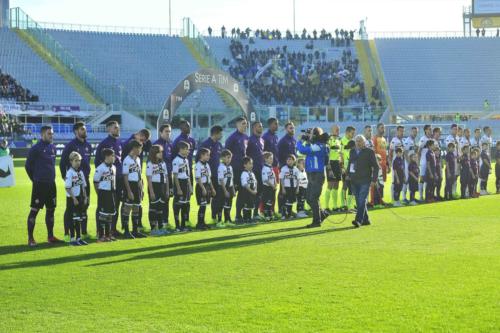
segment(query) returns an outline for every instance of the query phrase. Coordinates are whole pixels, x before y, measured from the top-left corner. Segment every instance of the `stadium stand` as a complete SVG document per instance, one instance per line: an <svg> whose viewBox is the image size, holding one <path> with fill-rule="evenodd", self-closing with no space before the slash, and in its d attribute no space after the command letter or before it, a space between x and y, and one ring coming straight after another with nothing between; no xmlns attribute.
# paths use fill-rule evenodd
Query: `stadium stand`
<svg viewBox="0 0 500 333"><path fill-rule="evenodd" d="M10 117L10 116L0 111L0 137L10 137L16 134L27 134L23 125L19 120L14 117Z"/></svg>
<svg viewBox="0 0 500 333"><path fill-rule="evenodd" d="M56 30L46 30L49 34L58 41L103 83L108 85L123 86L145 109L160 110L167 96L171 91L185 76L199 68L196 62L180 38L161 35L155 35L120 33L84 32ZM200 94L200 100L214 108L224 108L224 103L213 89L203 89Z"/></svg>
<svg viewBox="0 0 500 333"><path fill-rule="evenodd" d="M38 101L38 96L32 94L30 90L25 88L13 77L7 73L3 73L0 67L0 100L14 101L21 102L34 102Z"/></svg>
<svg viewBox="0 0 500 333"><path fill-rule="evenodd" d="M0 28L0 66L2 70L11 75L19 82L20 82L38 95L41 102L55 104L66 104L85 105L86 101L49 65L45 62L26 44L19 38L15 32L6 28Z"/></svg>
<svg viewBox="0 0 500 333"><path fill-rule="evenodd" d="M223 68L229 71L232 76L240 80L251 92L261 105L285 104L313 106L318 105L345 105L348 101L360 103L364 103L365 99L364 85L358 72L359 61L356 57L355 47L334 47L330 40L289 40L279 39L231 40L223 38L207 38L212 52L221 63Z"/></svg>
<svg viewBox="0 0 500 333"><path fill-rule="evenodd" d="M390 88L392 100L396 109L408 109L420 107L429 109L438 107L453 108L471 108L482 109L485 99L497 105L500 94L500 64L498 60L500 56L500 44L497 38L431 38L427 39L403 38L401 39L377 39L376 44L385 78Z"/></svg>

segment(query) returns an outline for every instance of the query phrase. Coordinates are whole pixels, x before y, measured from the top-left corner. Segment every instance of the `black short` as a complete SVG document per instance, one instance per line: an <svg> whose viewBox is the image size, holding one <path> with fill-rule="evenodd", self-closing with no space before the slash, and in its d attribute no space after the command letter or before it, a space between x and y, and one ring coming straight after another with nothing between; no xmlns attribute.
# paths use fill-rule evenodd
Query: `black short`
<svg viewBox="0 0 500 333"><path fill-rule="evenodd" d="M307 189L303 187L299 187L299 191L296 197L297 199L297 201L305 201L305 198Z"/></svg>
<svg viewBox="0 0 500 333"><path fill-rule="evenodd" d="M124 204L131 206L140 206L142 199L142 194L139 186L139 182L129 182L130 189L133 195L133 199L131 201L128 197L127 191L125 188L123 191L123 200Z"/></svg>
<svg viewBox="0 0 500 333"><path fill-rule="evenodd" d="M161 203L166 203L168 199L167 197L166 190L166 184L162 183L157 183L153 182L152 184L153 186L154 200L151 199L151 196L149 196L149 200L150 204Z"/></svg>
<svg viewBox="0 0 500 333"><path fill-rule="evenodd" d="M327 181L332 182L339 182L342 178L342 170L340 165L340 161L336 160L331 160L329 163L331 171L331 173L327 171Z"/></svg>
<svg viewBox="0 0 500 333"><path fill-rule="evenodd" d="M275 190L270 186L262 186L262 201L264 205L272 206L275 200Z"/></svg>
<svg viewBox="0 0 500 333"><path fill-rule="evenodd" d="M294 187L286 187L285 190L285 204L288 206L292 206L297 200L297 189Z"/></svg>
<svg viewBox="0 0 500 333"><path fill-rule="evenodd" d="M204 196L201 186L198 184L196 184L195 190L196 200L198 205L203 206L201 205L206 205L210 203L211 195L210 191L211 189L209 185L210 184L204 184L205 189L207 193Z"/></svg>
<svg viewBox="0 0 500 333"><path fill-rule="evenodd" d="M116 213L116 193L112 191L104 190L99 190L98 195L98 206L97 208L99 215L110 216L114 216Z"/></svg>
<svg viewBox="0 0 500 333"><path fill-rule="evenodd" d="M412 178L409 182L409 188L411 192L415 192L418 191L418 185L419 185L418 181L417 181Z"/></svg>
<svg viewBox="0 0 500 333"><path fill-rule="evenodd" d="M255 198L256 196L251 193L245 188L241 188L238 192L237 201L238 205L245 209L254 209L255 203Z"/></svg>
<svg viewBox="0 0 500 333"><path fill-rule="evenodd" d="M487 168L481 168L480 170L479 177L482 179L487 179L489 175L490 170Z"/></svg>
<svg viewBox="0 0 500 333"><path fill-rule="evenodd" d="M174 188L174 203L184 204L185 203L189 203L190 199L189 186L189 180L187 179L178 179L179 185L182 192L182 195L179 194L175 185L173 186Z"/></svg>
<svg viewBox="0 0 500 333"><path fill-rule="evenodd" d="M70 197L66 197L66 209L70 217L74 220L81 220L83 217L83 212L85 211L86 203L85 205L83 196L80 196L76 198L78 201L78 205L75 205L73 199Z"/></svg>
<svg viewBox="0 0 500 333"><path fill-rule="evenodd" d="M31 201L31 208L41 209L45 206L48 209L55 209L57 202L57 193L56 186L55 182L50 183L38 182L33 182L32 188Z"/></svg>

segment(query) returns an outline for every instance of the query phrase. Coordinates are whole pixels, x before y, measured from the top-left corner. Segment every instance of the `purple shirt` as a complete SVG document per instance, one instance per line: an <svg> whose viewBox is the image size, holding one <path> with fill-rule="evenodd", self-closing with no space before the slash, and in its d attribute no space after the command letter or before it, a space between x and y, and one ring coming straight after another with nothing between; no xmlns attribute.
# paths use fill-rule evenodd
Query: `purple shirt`
<svg viewBox="0 0 500 333"><path fill-rule="evenodd" d="M88 181L90 173L90 161L91 157L92 149L91 145L85 139L83 142L76 138L66 144L61 156L60 163L60 169L61 175L65 180L67 171L71 166L69 159L69 155L73 152L78 152L82 157L80 169L84 174L85 177Z"/></svg>
<svg viewBox="0 0 500 333"><path fill-rule="evenodd" d="M481 161L483 161L482 164L480 164L481 166L481 170L483 170L483 172L489 172L490 165L489 167L484 161L485 160L489 162L490 162L490 158L488 154L485 150L483 150L480 155Z"/></svg>
<svg viewBox="0 0 500 333"><path fill-rule="evenodd" d="M231 165L235 171L239 171L243 170L242 159L246 156L246 152L248 143L248 139L249 139L247 135L237 130L231 134L228 138L225 143L225 148L231 151L233 155L232 158Z"/></svg>
<svg viewBox="0 0 500 333"><path fill-rule="evenodd" d="M256 175L262 173L262 168L264 164L263 154L264 148L264 142L263 138L253 135L249 137L246 155L252 158L253 162L253 170Z"/></svg>
<svg viewBox="0 0 500 333"><path fill-rule="evenodd" d="M448 152L446 155L446 164L450 174L450 177L454 177L455 176L456 162L456 158L454 153L452 152Z"/></svg>
<svg viewBox="0 0 500 333"><path fill-rule="evenodd" d="M201 143L200 148L208 148L210 151L210 159L208 162L209 165L211 170L212 177L217 177L218 169L220 162L220 155L223 149L222 144L218 141L214 141L210 136L209 138Z"/></svg>
<svg viewBox="0 0 500 333"><path fill-rule="evenodd" d="M478 175L479 171L478 161L474 159L471 159L470 162L470 166L473 174L476 176Z"/></svg>
<svg viewBox="0 0 500 333"><path fill-rule="evenodd" d="M393 163L392 167L395 172L397 173L398 179L400 180L400 184L404 178L404 159L401 157L395 157Z"/></svg>
<svg viewBox="0 0 500 333"><path fill-rule="evenodd" d="M470 176L470 163L469 156L465 154L463 155L462 156L460 161L461 169L460 168L461 175L460 173L461 178L466 179Z"/></svg>
<svg viewBox="0 0 500 333"><path fill-rule="evenodd" d="M104 160L102 156L102 149L109 148L113 150L115 154L115 160L114 164L116 168L116 177L118 178L122 173L122 164L121 160L122 152L122 148L120 140L111 136L106 137L97 147L94 162L95 166L98 167Z"/></svg>
<svg viewBox="0 0 500 333"><path fill-rule="evenodd" d="M54 144L45 142L40 140L30 148L25 164L25 169L30 179L35 182L51 183L55 181L55 169L56 149Z"/></svg>
<svg viewBox="0 0 500 333"><path fill-rule="evenodd" d="M278 155L279 166L282 167L287 164L286 163L287 159L289 155L295 155L296 157L296 140L293 136L286 134L286 135L282 137L278 143L278 147L279 157Z"/></svg>
<svg viewBox="0 0 500 333"><path fill-rule="evenodd" d="M190 173L192 169L193 155L193 153L196 148L196 143L195 139L188 135L182 133L173 141L172 146L172 156L177 156L179 151L177 145L180 141L184 141L190 144L190 148L189 153L187 157L190 169Z"/></svg>
<svg viewBox="0 0 500 333"><path fill-rule="evenodd" d="M269 129L262 137L264 141L264 151L273 153L273 165L271 166L275 167L278 166L278 136L270 131Z"/></svg>
<svg viewBox="0 0 500 333"><path fill-rule="evenodd" d="M126 140L122 142L122 162L130 153L130 149L128 145L132 140L136 140L134 135L133 135ZM144 156L147 156L152 145L151 141L149 140L143 144L142 148L141 153L139 156L139 158L142 166L143 162Z"/></svg>
<svg viewBox="0 0 500 333"><path fill-rule="evenodd" d="M417 178L419 177L419 173L420 173L419 167L417 162L410 162L410 163L408 167L409 172L413 173ZM419 182L413 178L410 174L409 176L409 182Z"/></svg>
<svg viewBox="0 0 500 333"><path fill-rule="evenodd" d="M161 138L158 139L158 140L154 142L154 145L159 145L163 147L163 159L166 164L168 173L170 174L172 170L172 162L173 158L172 151L173 150L172 143L171 141L167 141Z"/></svg>
<svg viewBox="0 0 500 333"><path fill-rule="evenodd" d="M434 153L432 150L428 150L426 154L426 159L430 166L431 172L434 175L432 176L436 176L436 158Z"/></svg>

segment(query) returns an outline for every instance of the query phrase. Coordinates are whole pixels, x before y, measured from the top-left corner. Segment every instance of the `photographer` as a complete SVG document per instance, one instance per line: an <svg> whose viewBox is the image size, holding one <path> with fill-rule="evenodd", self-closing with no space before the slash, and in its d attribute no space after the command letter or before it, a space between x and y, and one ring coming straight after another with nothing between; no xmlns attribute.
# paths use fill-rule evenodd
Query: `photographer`
<svg viewBox="0 0 500 333"><path fill-rule="evenodd" d="M316 127L312 129L308 129L297 144L297 150L302 154L306 155L305 164L306 162L305 170L306 169L308 180L308 186L306 192L306 199L313 212L313 220L311 224L307 225L307 228L311 228L320 227L322 221L326 215L321 211L319 199L321 195L322 190L325 179L325 167L328 162L328 150L325 143L328 141L328 134L324 133L321 128Z"/></svg>

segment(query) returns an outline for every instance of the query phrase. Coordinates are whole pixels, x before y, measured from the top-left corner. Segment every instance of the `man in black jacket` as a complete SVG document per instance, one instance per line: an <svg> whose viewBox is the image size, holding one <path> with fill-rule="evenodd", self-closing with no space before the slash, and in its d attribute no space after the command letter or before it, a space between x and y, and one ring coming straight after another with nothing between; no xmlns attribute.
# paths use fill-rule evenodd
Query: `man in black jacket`
<svg viewBox="0 0 500 333"><path fill-rule="evenodd" d="M356 218L352 223L355 227L359 227L362 225L370 225L366 204L368 193L371 186L376 186L376 182L379 170L379 166L376 158L375 153L372 149L366 148L366 140L363 135L357 135L355 138L355 149L351 150L347 167L349 173L349 177L351 181L352 191L355 197L357 209Z"/></svg>

